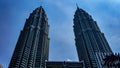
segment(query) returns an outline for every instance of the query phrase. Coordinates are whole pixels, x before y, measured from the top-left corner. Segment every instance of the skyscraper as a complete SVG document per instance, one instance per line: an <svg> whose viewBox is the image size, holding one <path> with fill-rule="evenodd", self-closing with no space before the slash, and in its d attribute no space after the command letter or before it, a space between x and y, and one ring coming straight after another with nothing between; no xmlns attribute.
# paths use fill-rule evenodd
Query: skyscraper
<svg viewBox="0 0 120 68"><path fill-rule="evenodd" d="M100 68L100 67L101 64L98 63L102 61L98 61L98 57L95 55L98 53L110 53L108 54L112 53L112 52L111 48L110 48L108 43L104 35L100 30L97 24L87 12L83 10L78 7L77 8L77 9L74 16L74 27L73 25L75 37L75 42L76 46L79 59L79 61L83 60L85 64L85 67L88 68Z"/></svg>
<svg viewBox="0 0 120 68"><path fill-rule="evenodd" d="M34 10L30 15L28 19L26 19L25 25L23 29L20 34L19 38L14 51L12 58L9 65L9 68L44 68L45 60L48 60L49 50L49 28L47 15L46 15L44 10L41 5L40 7Z"/></svg>

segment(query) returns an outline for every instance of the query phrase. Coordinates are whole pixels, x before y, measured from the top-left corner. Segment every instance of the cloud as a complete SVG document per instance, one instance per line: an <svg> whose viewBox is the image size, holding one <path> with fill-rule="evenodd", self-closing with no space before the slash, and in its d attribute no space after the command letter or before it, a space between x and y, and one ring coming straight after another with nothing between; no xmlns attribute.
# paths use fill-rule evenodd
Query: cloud
<svg viewBox="0 0 120 68"><path fill-rule="evenodd" d="M67 59L66 61L73 61L71 59Z"/></svg>
<svg viewBox="0 0 120 68"><path fill-rule="evenodd" d="M120 35L114 34L110 36L112 37L109 38L109 43L111 44L111 48L115 51L113 52L120 52L119 48L120 50Z"/></svg>
<svg viewBox="0 0 120 68"><path fill-rule="evenodd" d="M66 1L62 0L56 0L54 3L52 0L50 2L50 0L46 2L55 6L61 10L62 12L59 13L63 13L69 17L69 15L73 14L74 10L75 11L73 7L70 7L73 5L69 4L67 4L71 2L66 3ZM72 2L73 2L73 1L72 0Z"/></svg>
<svg viewBox="0 0 120 68"><path fill-rule="evenodd" d="M110 2L118 4L120 3L120 0L110 0Z"/></svg>

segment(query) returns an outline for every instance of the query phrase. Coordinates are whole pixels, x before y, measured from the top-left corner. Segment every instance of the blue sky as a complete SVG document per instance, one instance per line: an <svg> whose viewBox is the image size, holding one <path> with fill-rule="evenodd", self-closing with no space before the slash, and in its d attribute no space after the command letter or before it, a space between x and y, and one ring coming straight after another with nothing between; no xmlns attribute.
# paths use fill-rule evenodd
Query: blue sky
<svg viewBox="0 0 120 68"><path fill-rule="evenodd" d="M43 3L41 2L42 0L0 0L0 64L1 64L6 68L8 68L7 67L9 63L14 49L20 33L24 25L26 18L28 18L30 13L36 8L40 6L42 4L46 12L50 26L50 55L49 59L51 60L62 61L69 60L78 61L77 54L75 46L73 28L73 19L74 13L76 9L76 2L78 3L79 7L83 9L89 13L91 16L92 14L93 19L97 21L97 23L100 28L102 32L104 32L107 39L111 47L114 52L120 52L120 11L120 0L105 0L107 1L101 0L89 0L91 1L85 0L47 0L43 0Z"/></svg>

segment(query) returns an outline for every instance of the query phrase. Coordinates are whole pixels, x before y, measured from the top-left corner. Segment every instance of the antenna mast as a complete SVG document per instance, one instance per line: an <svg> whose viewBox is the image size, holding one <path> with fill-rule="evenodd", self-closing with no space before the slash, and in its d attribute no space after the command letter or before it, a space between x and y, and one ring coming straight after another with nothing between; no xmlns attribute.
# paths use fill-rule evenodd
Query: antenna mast
<svg viewBox="0 0 120 68"><path fill-rule="evenodd" d="M78 8L78 4L76 3L77 8Z"/></svg>

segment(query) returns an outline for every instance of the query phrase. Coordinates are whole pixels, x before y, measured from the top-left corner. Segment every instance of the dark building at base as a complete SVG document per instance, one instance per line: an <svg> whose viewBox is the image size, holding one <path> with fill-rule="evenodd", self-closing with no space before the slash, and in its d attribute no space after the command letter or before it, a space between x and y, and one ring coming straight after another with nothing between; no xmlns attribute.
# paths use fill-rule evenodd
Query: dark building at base
<svg viewBox="0 0 120 68"><path fill-rule="evenodd" d="M1 64L0 67L0 68L4 68Z"/></svg>
<svg viewBox="0 0 120 68"><path fill-rule="evenodd" d="M46 68L85 68L84 62L80 61L82 62L74 62L70 61L72 62L65 61L61 62L63 61L46 61Z"/></svg>
<svg viewBox="0 0 120 68"><path fill-rule="evenodd" d="M106 57L102 60L104 60L104 68L120 68L120 54L118 53L119 54L116 53L114 54L104 56Z"/></svg>

